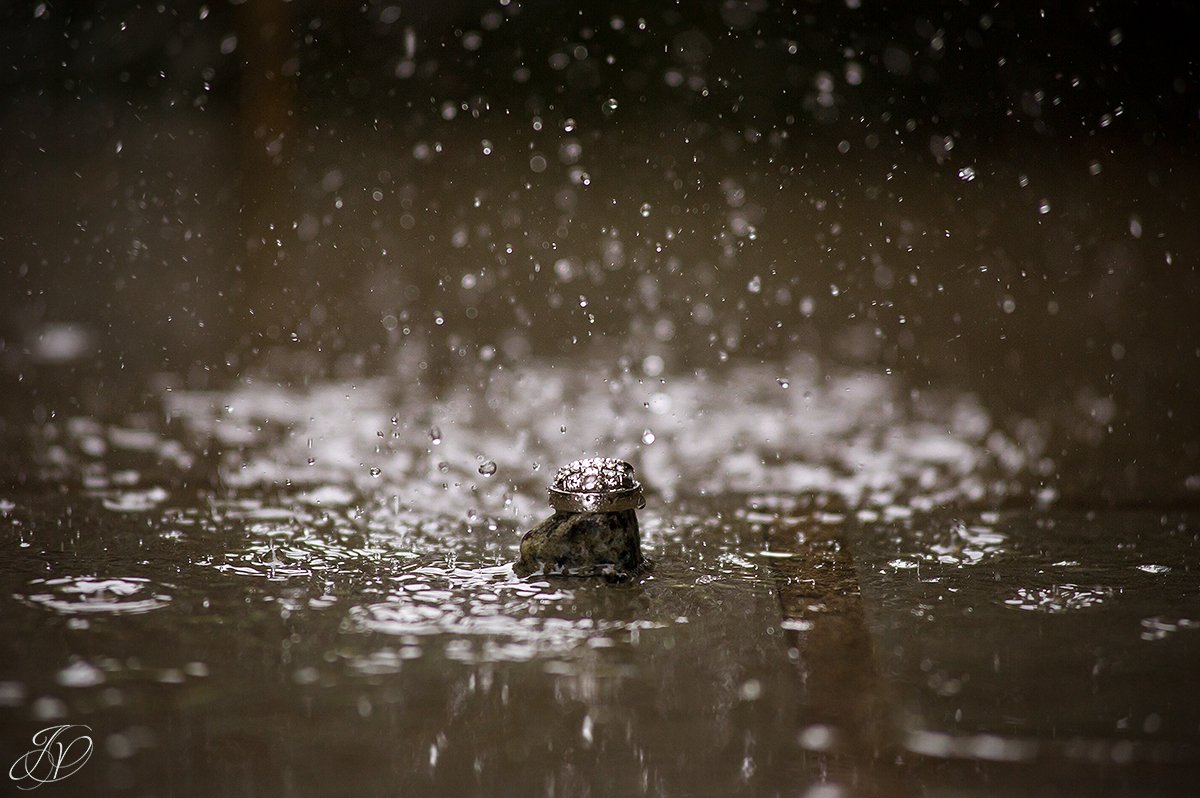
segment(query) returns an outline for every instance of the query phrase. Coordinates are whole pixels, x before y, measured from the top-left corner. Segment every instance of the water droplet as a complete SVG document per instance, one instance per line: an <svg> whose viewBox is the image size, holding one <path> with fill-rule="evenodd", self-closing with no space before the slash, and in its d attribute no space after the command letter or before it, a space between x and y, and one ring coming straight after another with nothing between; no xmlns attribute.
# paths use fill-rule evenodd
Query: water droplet
<svg viewBox="0 0 1200 798"><path fill-rule="evenodd" d="M1040 204L1038 210L1041 215L1045 215L1049 213L1051 209L1051 206L1048 200L1043 199Z"/></svg>
<svg viewBox="0 0 1200 798"><path fill-rule="evenodd" d="M643 203L640 208L640 215L645 218L649 218L652 208L651 203Z"/></svg>
<svg viewBox="0 0 1200 798"><path fill-rule="evenodd" d="M581 730L581 735L586 745L590 745L594 740L594 726L590 715L585 715Z"/></svg>
<svg viewBox="0 0 1200 798"><path fill-rule="evenodd" d="M780 387L786 390L791 386L788 380L782 378L778 378L777 381Z"/></svg>
<svg viewBox="0 0 1200 798"><path fill-rule="evenodd" d="M433 445L439 445L442 440L442 433L439 427L435 425L430 428L428 432L430 438Z"/></svg>
<svg viewBox="0 0 1200 798"><path fill-rule="evenodd" d="M567 118L563 124L563 131L569 133L573 132L576 128L576 121L572 118Z"/></svg>
<svg viewBox="0 0 1200 798"><path fill-rule="evenodd" d="M491 476L495 474L497 470L497 465L494 461L489 459L479 465L478 470L481 475L487 476Z"/></svg>
<svg viewBox="0 0 1200 798"><path fill-rule="evenodd" d="M618 108L618 101L614 98L609 98L602 104L602 111L606 116L610 116L615 113Z"/></svg>
<svg viewBox="0 0 1200 798"><path fill-rule="evenodd" d="M958 170L958 178L966 182L970 182L974 180L976 176L975 170L971 167L964 167Z"/></svg>
<svg viewBox="0 0 1200 798"><path fill-rule="evenodd" d="M641 440L644 445L648 445L653 444L656 439L655 434L649 429L645 429L641 437Z"/></svg>
<svg viewBox="0 0 1200 798"><path fill-rule="evenodd" d="M561 424L560 429L560 433L561 433L565 434L566 430L566 426Z"/></svg>
<svg viewBox="0 0 1200 798"><path fill-rule="evenodd" d="M377 478L382 474L381 468L377 467L371 467L369 470L370 477Z"/></svg>
<svg viewBox="0 0 1200 798"><path fill-rule="evenodd" d="M755 275L747 284L747 289L752 293L759 294L762 289L762 282L759 275Z"/></svg>

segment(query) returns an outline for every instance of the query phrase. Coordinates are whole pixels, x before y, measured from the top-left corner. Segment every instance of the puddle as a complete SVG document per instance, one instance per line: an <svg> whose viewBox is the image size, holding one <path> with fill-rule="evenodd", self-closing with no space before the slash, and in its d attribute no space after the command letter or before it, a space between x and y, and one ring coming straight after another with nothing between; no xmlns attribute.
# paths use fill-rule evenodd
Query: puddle
<svg viewBox="0 0 1200 798"><path fill-rule="evenodd" d="M186 772L203 784L243 783L241 750L276 751L311 788L357 786L458 793L479 779L533 793L607 779L624 795L707 789L776 793L794 780L818 781L833 760L888 784L894 775L866 752L879 745L929 760L1027 764L1046 756L1095 758L1129 711L1104 689L1076 697L1046 673L1093 673L1122 682L1124 656L1170 670L1196 652L1192 605L1164 606L1159 597L1188 578L1192 522L1181 516L1111 539L1093 535L1069 513L986 508L1037 504L1046 457L1028 423L1018 443L969 395L927 394L916 408L883 377L847 371L826 381L798 360L781 390L777 368L731 367L727 372L658 378L544 364L494 373L482 393L450 387L438 397L385 378L293 389L245 384L226 392L162 390L159 413L48 420L36 449L39 480L2 498L0 540L12 563L2 586L13 610L2 617L0 708L15 726L76 718L137 744L114 742L107 754L153 783L155 757L184 754L172 729L198 727L226 758ZM547 513L545 486L557 465L596 451L633 460L650 494L640 524L652 571L627 585L560 578L519 579L511 572L521 533ZM1185 727L1200 718L1195 702L1165 704L1166 681L1137 701L1136 746L1104 754L1132 760L1187 757ZM815 551L850 553L863 596L856 615L803 577ZM46 629L27 647L17 643L29 628ZM1017 697L997 716L995 692ZM1073 621L1072 639L1049 623ZM890 715L871 708L897 695ZM829 694L855 704L834 712Z"/></svg>

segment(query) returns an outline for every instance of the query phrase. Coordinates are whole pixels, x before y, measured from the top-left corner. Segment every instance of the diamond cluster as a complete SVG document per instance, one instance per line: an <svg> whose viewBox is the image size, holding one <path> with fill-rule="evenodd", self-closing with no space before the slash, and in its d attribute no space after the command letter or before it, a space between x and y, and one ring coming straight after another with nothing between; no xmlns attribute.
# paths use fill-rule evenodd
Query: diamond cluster
<svg viewBox="0 0 1200 798"><path fill-rule="evenodd" d="M568 492L599 492L603 493L630 490L637 486L632 465L622 460L614 458L589 458L575 461L559 469L552 483L552 490Z"/></svg>

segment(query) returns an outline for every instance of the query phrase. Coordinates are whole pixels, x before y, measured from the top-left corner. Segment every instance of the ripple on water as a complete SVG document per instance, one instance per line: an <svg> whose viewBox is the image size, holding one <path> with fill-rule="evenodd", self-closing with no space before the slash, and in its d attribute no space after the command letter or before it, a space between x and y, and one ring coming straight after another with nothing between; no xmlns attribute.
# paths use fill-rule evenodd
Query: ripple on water
<svg viewBox="0 0 1200 798"><path fill-rule="evenodd" d="M902 556L890 561L888 565L897 570L917 569L930 564L950 566L973 566L1005 552L1007 537L987 524L968 524L960 519L947 524L937 524L914 530L912 540L920 547L914 551L904 551Z"/></svg>
<svg viewBox="0 0 1200 798"><path fill-rule="evenodd" d="M315 531L307 527L279 526L257 524L250 527L251 540L245 549L225 553L223 561L212 564L218 571L282 582L290 578L345 573L360 573L366 565L380 562L386 557L397 562L417 558L416 553L395 547L398 540L383 541L325 531Z"/></svg>
<svg viewBox="0 0 1200 798"><path fill-rule="evenodd" d="M172 597L163 590L164 586L139 577L106 578L94 576L69 576L48 579L40 578L29 581L29 592L15 597L31 605L44 607L63 615L127 615L147 613L167 606Z"/></svg>
<svg viewBox="0 0 1200 798"><path fill-rule="evenodd" d="M523 661L566 653L581 646L598 647L596 641L644 629L665 627L665 623L645 619L588 617L569 608L579 589L565 586L557 580L524 581L515 575L510 565L470 567L421 566L394 578L392 588L384 600L351 609L350 616L359 631L378 633L401 638L402 649L385 648L353 660L351 665L365 674L398 669L400 661L421 656L432 635L437 637L445 658L467 662Z"/></svg>
<svg viewBox="0 0 1200 798"><path fill-rule="evenodd" d="M1061 584L1049 587L1033 588L1019 588L1013 597L1004 600L1004 605L1013 609L1053 614L1057 614L1093 608L1100 605L1110 598L1113 592L1110 588L1095 586L1083 586L1072 584Z"/></svg>

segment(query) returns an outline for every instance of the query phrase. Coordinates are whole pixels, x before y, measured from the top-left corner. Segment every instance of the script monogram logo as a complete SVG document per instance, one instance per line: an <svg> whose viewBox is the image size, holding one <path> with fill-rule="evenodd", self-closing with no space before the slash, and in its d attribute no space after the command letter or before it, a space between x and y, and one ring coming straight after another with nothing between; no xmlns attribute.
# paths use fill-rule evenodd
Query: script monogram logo
<svg viewBox="0 0 1200 798"><path fill-rule="evenodd" d="M44 784L60 781L72 775L85 765L93 751L93 739L82 731L91 731L89 726L64 724L47 728L34 734L31 740L35 748L18 758L9 769L9 776L21 790L31 790Z"/></svg>

